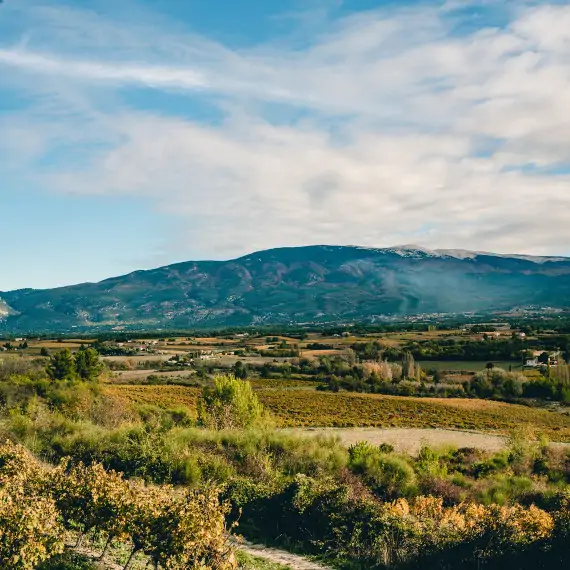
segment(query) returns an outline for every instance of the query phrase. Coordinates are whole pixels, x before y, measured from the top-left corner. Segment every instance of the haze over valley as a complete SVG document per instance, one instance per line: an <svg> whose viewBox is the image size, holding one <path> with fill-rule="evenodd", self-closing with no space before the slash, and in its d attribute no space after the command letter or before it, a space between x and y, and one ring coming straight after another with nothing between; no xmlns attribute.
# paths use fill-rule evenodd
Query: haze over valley
<svg viewBox="0 0 570 570"><path fill-rule="evenodd" d="M335 246L308 246L300 248L284 248L258 252L230 261L190 261L92 283L45 290L26 289L0 293L0 325L4 330L45 332L99 329L207 328L231 326L349 322L376 322L415 315L507 312L528 309L553 311L570 308L570 259L559 257L539 257L450 250L433 251L415 246L403 246L385 249Z"/></svg>

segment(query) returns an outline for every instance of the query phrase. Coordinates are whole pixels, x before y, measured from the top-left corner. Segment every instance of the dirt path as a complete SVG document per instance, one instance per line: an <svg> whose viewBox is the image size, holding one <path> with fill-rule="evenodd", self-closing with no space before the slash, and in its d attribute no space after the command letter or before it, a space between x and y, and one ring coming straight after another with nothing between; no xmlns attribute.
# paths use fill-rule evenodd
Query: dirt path
<svg viewBox="0 0 570 570"><path fill-rule="evenodd" d="M280 549L269 547L262 545L245 542L241 541L235 545L237 549L241 550L255 557L296 570L333 570L325 566L311 561L301 556ZM88 547L80 547L78 548L73 548L73 551L87 557L98 570L123 570L123 566L118 564L107 556L102 560L99 559L99 553ZM139 564L135 564L135 568L147 567L143 561L142 566Z"/></svg>
<svg viewBox="0 0 570 570"><path fill-rule="evenodd" d="M505 438L501 436L476 432L455 430L435 429L398 428L292 428L285 430L291 433L298 433L304 435L317 435L321 434L339 437L343 444L351 445L360 441L367 441L374 445L385 443L392 445L397 451L405 453L416 454L423 444L434 446L450 445L458 447L473 447L494 452L503 449L506 444Z"/></svg>
<svg viewBox="0 0 570 570"><path fill-rule="evenodd" d="M305 436L329 435L338 437L344 445L349 446L361 441L367 441L375 446L384 443L392 445L399 452L413 455L417 454L422 445L437 446L471 447L493 452L500 451L506 447L508 441L503 436L464 430L437 429L401 428L324 428L288 428L282 431ZM568 447L570 444L566 443L551 442L550 445Z"/></svg>
<svg viewBox="0 0 570 570"><path fill-rule="evenodd" d="M270 562L283 565L295 570L332 570L325 566L309 560L303 557L280 549L272 548L262 545L246 543L241 543L238 548L253 556L264 559Z"/></svg>

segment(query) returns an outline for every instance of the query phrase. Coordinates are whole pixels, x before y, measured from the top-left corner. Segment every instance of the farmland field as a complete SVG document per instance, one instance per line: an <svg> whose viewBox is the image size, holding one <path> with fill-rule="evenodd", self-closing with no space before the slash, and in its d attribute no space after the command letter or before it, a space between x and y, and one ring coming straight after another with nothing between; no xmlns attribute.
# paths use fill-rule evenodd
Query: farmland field
<svg viewBox="0 0 570 570"><path fill-rule="evenodd" d="M570 442L570 416L519 405L482 400L418 398L348 393L336 394L304 390L261 389L257 392L261 401L272 413L281 427L372 427L395 428L435 428L483 431L504 434L523 425L544 434L552 440ZM200 389L181 386L114 385L105 387L105 392L110 396L135 404L153 404L161 407L186 406L195 414Z"/></svg>
<svg viewBox="0 0 570 570"><path fill-rule="evenodd" d="M423 370L428 370L433 369L441 371L462 371L477 372L485 369L487 362L483 361L417 361ZM493 364L497 367L507 370L511 367L513 371L521 371L521 362L505 361L493 361Z"/></svg>
<svg viewBox="0 0 570 570"><path fill-rule="evenodd" d="M195 413L200 390L197 388L172 385L160 385L156 386L148 385L108 385L104 387L104 391L108 396L134 404L151 404L164 408L185 406Z"/></svg>

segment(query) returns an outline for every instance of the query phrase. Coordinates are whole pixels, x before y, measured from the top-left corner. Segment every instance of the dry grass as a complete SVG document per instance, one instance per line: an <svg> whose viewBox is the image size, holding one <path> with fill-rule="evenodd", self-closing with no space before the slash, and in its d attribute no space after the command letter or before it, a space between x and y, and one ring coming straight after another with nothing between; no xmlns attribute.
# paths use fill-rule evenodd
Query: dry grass
<svg viewBox="0 0 570 570"><path fill-rule="evenodd" d="M73 349L77 349L84 344L89 344L93 341L67 341L62 342L52 341L28 341L28 345L29 349L39 349L43 348L50 349L62 350L66 348Z"/></svg>
<svg viewBox="0 0 570 570"><path fill-rule="evenodd" d="M302 354L301 355L302 357L311 358L317 358L321 356L329 356L338 355L342 354L342 347L339 347L339 349L312 350L301 349Z"/></svg>

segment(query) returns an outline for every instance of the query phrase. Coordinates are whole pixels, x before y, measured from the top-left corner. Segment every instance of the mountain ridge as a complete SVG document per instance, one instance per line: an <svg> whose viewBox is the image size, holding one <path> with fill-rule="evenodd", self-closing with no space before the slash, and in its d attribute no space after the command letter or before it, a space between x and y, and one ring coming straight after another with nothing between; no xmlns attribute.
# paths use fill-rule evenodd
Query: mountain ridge
<svg viewBox="0 0 570 570"><path fill-rule="evenodd" d="M147 270L139 270L104 280L48 289L22 289L0 293L0 328L7 330L67 330L71 328L132 327L136 328L218 326L311 322L354 319L363 320L401 315L509 310L519 307L547 305L558 308L567 308L570 297L570 258L557 256L533 256L452 249L432 250L414 245L379 248L356 246L311 245L263 250L225 261L185 261Z"/></svg>

